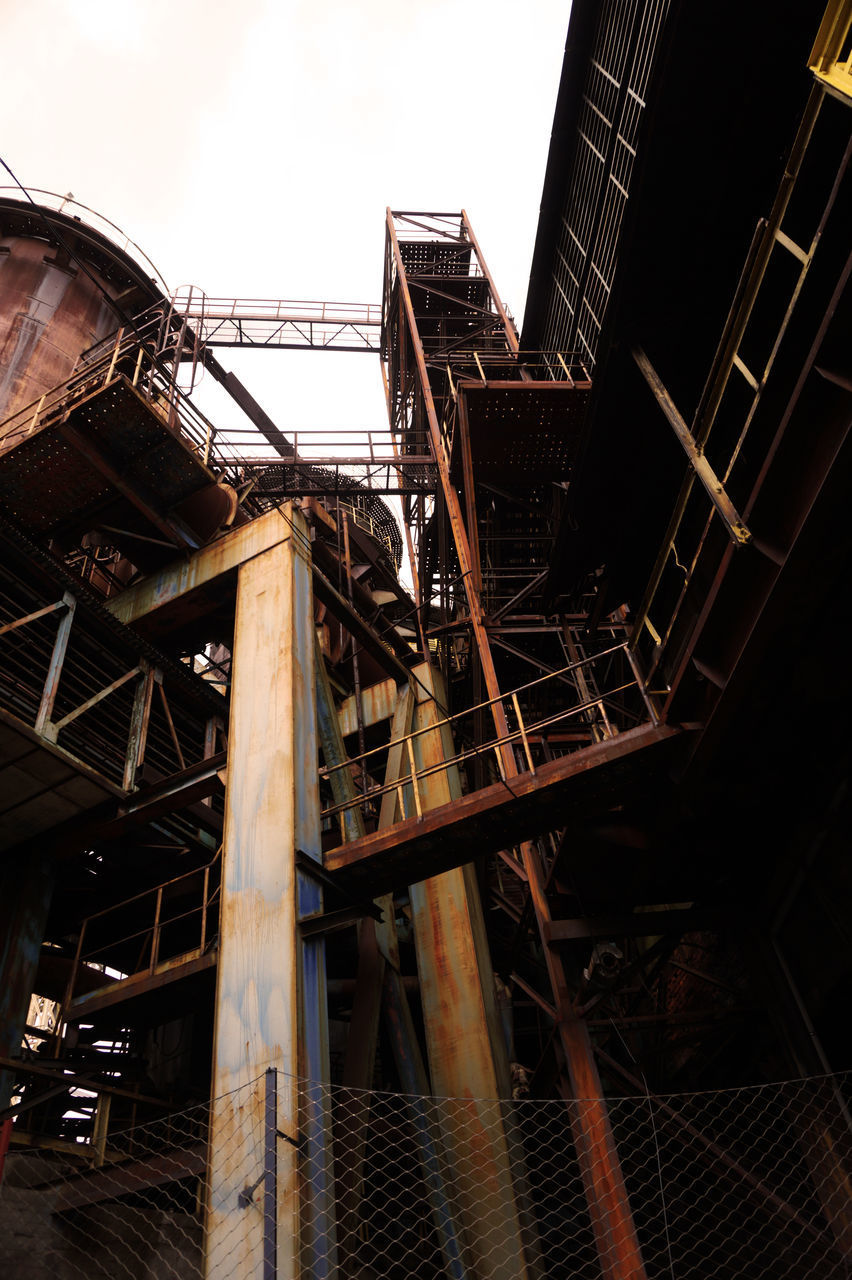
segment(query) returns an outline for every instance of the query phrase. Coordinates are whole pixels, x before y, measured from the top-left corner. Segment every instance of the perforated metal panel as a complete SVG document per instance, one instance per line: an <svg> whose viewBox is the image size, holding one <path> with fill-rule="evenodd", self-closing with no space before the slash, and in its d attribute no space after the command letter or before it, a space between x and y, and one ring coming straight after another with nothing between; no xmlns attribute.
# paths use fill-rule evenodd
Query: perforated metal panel
<svg viewBox="0 0 852 1280"><path fill-rule="evenodd" d="M621 229L629 197L648 89L670 0L607 0L602 4L579 115L570 180L559 227L541 344L545 348L577 351L593 366L617 267Z"/></svg>

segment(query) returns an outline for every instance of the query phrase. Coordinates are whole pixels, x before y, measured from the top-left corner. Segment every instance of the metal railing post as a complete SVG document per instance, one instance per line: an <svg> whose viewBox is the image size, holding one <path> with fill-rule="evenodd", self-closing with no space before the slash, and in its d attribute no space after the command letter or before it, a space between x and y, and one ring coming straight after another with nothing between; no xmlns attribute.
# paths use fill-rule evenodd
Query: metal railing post
<svg viewBox="0 0 852 1280"><path fill-rule="evenodd" d="M111 1103L111 1094L99 1093L97 1099L92 1137L93 1159L93 1167L97 1168L104 1165L106 1157L106 1149Z"/></svg>
<svg viewBox="0 0 852 1280"><path fill-rule="evenodd" d="M159 951L159 941L163 886L158 886L155 910L155 916L152 934L151 953L149 970L152 974L157 966Z"/></svg>
<svg viewBox="0 0 852 1280"><path fill-rule="evenodd" d="M200 949L203 953L206 945L207 933L207 917L209 882L209 865L204 867L202 898L202 911L200 941Z"/></svg>

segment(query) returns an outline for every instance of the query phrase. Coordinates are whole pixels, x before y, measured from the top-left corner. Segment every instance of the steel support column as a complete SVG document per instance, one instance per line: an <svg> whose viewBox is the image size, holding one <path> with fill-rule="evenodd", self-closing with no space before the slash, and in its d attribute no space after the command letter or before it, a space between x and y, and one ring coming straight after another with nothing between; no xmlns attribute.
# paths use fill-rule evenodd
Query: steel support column
<svg viewBox="0 0 852 1280"><path fill-rule="evenodd" d="M492 1099L509 1097L511 1091L506 1044L496 1003L495 987L475 870L471 864L409 887L432 1090L440 1096L470 1099L466 1109L461 1108L443 1137L453 1166L473 1275L479 1280L512 1280L537 1274L529 1258L530 1239L525 1242L518 1190L514 1183L506 1135L501 1124L495 1124ZM424 664L413 670L415 699L414 729L435 725L434 732L420 733L413 743L418 770L453 755L452 740L441 709L447 700L437 671ZM456 766L419 781L423 811L459 798L460 787ZM493 1222L501 1222L501 1235L494 1240Z"/></svg>
<svg viewBox="0 0 852 1280"><path fill-rule="evenodd" d="M322 1083L300 1108L297 1085L300 1074L317 1083L328 1079L325 976L321 940L298 941L297 917L320 908L319 889L294 863L297 849L318 860L320 843L313 657L314 644L310 554L306 528L298 512L286 509L287 538L241 565L238 583L223 855L222 910L217 987L209 1168L208 1237L205 1275L209 1279L262 1277L264 1220L243 1194L256 1183L264 1167L265 1070L278 1068L277 1129L293 1141L279 1140L277 1166L277 1277L286 1280L301 1274L300 1244L311 1254L311 1275L324 1275L332 1240L327 1221L328 1175ZM308 1220L300 1211L300 1181L312 1206ZM324 1237L322 1251L310 1249L317 1237Z"/></svg>

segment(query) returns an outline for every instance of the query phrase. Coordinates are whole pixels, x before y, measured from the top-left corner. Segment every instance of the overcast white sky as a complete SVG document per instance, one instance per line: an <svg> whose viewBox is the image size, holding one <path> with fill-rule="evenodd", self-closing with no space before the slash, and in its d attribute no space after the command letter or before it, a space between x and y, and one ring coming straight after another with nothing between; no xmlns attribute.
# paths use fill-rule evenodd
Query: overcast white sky
<svg viewBox="0 0 852 1280"><path fill-rule="evenodd" d="M570 6L568 0L422 0L418 4L378 0L69 0L0 0L5 110L0 152L24 184L73 195L117 224L146 251L172 288L193 282L212 296L379 302L385 208L467 210L498 288L517 319L521 319ZM220 352L281 426L383 425L384 411L377 358L366 355Z"/></svg>

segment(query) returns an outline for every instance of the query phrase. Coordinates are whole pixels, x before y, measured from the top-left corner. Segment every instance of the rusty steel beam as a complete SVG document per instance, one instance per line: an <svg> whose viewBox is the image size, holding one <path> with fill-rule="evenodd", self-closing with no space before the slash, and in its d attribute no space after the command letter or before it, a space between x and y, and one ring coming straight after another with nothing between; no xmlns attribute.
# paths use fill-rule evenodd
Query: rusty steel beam
<svg viewBox="0 0 852 1280"><path fill-rule="evenodd" d="M524 1238L521 1204L524 1196L509 1161L506 1134L479 1113L491 1104L482 1101L511 1095L507 1050L495 997L495 986L475 869L469 864L409 886L417 954L418 972L432 1091L439 1096L472 1098L468 1110L443 1131L443 1143L450 1161L460 1205L460 1216L475 1274L507 1280L535 1275L530 1240ZM424 663L414 670L406 708L418 733L413 750L418 771L454 755L453 741L441 709L447 698L438 672ZM431 807L455 802L461 793L457 767L430 775L417 784L424 815ZM407 726L395 719L388 780L405 782L412 764L400 741ZM482 1218L494 1215L506 1226L499 1247L482 1228ZM384 796L382 820L393 820L399 800L395 789ZM452 1022L447 1019L447 1007L453 1010Z"/></svg>
<svg viewBox="0 0 852 1280"><path fill-rule="evenodd" d="M277 508L226 534L198 551L188 559L180 559L149 575L106 602L105 607L124 625L135 625L144 619L149 623L157 616L158 629L166 629L169 617L179 605L186 608L193 595L222 575L235 571L248 560L280 544L290 536L290 529Z"/></svg>
<svg viewBox="0 0 852 1280"><path fill-rule="evenodd" d="M381 919L363 918L358 933L359 964L353 987L353 1003L343 1065L343 1087L352 1090L346 1099L345 1118L334 1129L339 1247L344 1265L348 1262L353 1243L357 1240L369 1119L369 1090L372 1083L382 1006L403 1091L426 1096L430 1088L402 976L392 895L376 900ZM450 1277L464 1280L459 1231L454 1220L437 1153L437 1137L424 1117L418 1114L416 1124L423 1144L421 1156L428 1197ZM336 712L322 654L316 643L318 730L327 768L346 760L339 717ZM410 726L413 698L407 685L398 695L392 681L395 704L392 737L399 740ZM329 776L336 803L354 799L356 792L351 772L335 768ZM365 833L360 807L352 807L344 813L344 833L354 840ZM391 747L391 756L398 760L399 749ZM384 821L393 820L389 815L385 804Z"/></svg>
<svg viewBox="0 0 852 1280"><path fill-rule="evenodd" d="M389 679L361 689L361 707L362 723L365 728L389 719L393 716L397 698L397 686L395 680ZM353 694L342 702L337 709L341 735L344 737L357 732L357 710Z"/></svg>
<svg viewBox="0 0 852 1280"><path fill-rule="evenodd" d="M694 908L640 910L615 916L551 920L545 930L545 942L554 946L580 941L608 938L614 936L651 937L668 933L681 934L690 931L717 928L730 921L730 914L721 909Z"/></svg>
<svg viewBox="0 0 852 1280"><path fill-rule="evenodd" d="M408 669L386 645L371 625L365 621L358 612L336 589L326 576L314 566L314 585L316 596L343 625L366 652L378 662L386 672L399 683L407 682L409 674Z"/></svg>
<svg viewBox="0 0 852 1280"><path fill-rule="evenodd" d="M175 982L187 979L214 967L217 962L217 952L213 950L201 952L197 949L159 963L152 972L138 973L72 999L63 1010L63 1016L66 1022L80 1022L105 1009L163 988Z"/></svg>
<svg viewBox="0 0 852 1280"><path fill-rule="evenodd" d="M479 592L476 587L479 568L474 562L458 494L452 482L436 407L431 387L423 344L419 334L416 316L391 210L387 209L387 233L397 273L401 311L414 352L420 395L425 413L432 452L437 466L467 600L475 642L489 699L499 699L500 690L483 616ZM508 736L508 727L502 704L495 700L492 705L492 713L498 737Z"/></svg>
<svg viewBox="0 0 852 1280"><path fill-rule="evenodd" d="M685 452L690 467L705 489L710 500L726 528L734 544L745 545L751 541L751 534L727 493L722 483L677 408L670 394L644 352L638 347L631 352L635 362Z"/></svg>
<svg viewBox="0 0 852 1280"><path fill-rule="evenodd" d="M93 1072L76 1073L70 1072L67 1065L61 1062L54 1062L50 1067L43 1063L27 1062L11 1057L0 1057L0 1066L17 1074L31 1075L60 1082L64 1088L79 1088L115 1097L123 1098L162 1109L166 1111L171 1110L173 1105L171 1101L136 1092L101 1080ZM105 1062L104 1071L110 1071L110 1064Z"/></svg>
<svg viewBox="0 0 852 1280"><path fill-rule="evenodd" d="M276 509L225 535L186 560L177 561L116 596L106 604L116 618L127 625L142 625L146 633L154 637L165 633L197 606L202 613L212 606L203 593L216 579L235 572L241 564L285 542L290 537L289 518L282 509ZM400 658L411 652L404 641L388 623L383 636L362 615L356 605L369 606L370 616L377 613L376 607L364 591L353 583L355 604L350 604L315 563L312 568L316 596L346 628L360 645L399 683L408 681L408 670Z"/></svg>
<svg viewBox="0 0 852 1280"><path fill-rule="evenodd" d="M205 1275L208 1280L262 1275L263 1216L240 1208L240 1194L257 1180L257 1146L265 1126L265 1070L278 1069L278 1129L304 1138L306 1158L302 1163L292 1143L278 1143L276 1212L278 1269L281 1277L299 1274L299 1247L307 1244L300 1209L300 1182L309 1186L314 1207L311 1229L334 1240L321 1205L327 1195L324 1141L311 1096L302 1107L295 1083L301 1076L318 1083L328 1078L326 1012L322 939L298 940L297 918L314 910L319 891L296 866L296 852L318 859L320 838L314 681L314 644L309 541L304 520L292 507L287 513L287 538L239 567L229 734L230 760L223 847L221 925L215 1021Z"/></svg>

